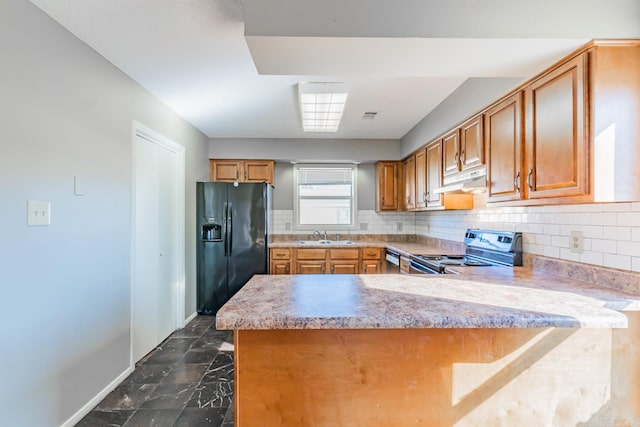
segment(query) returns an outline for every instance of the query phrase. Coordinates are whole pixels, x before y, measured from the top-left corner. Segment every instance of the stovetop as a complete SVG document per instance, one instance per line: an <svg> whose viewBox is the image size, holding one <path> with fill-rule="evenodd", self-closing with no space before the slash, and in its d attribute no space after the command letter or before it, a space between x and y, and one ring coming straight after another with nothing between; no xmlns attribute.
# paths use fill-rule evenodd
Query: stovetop
<svg viewBox="0 0 640 427"><path fill-rule="evenodd" d="M465 254L418 254L413 256L414 261L438 274L448 273L447 267L464 267L511 266L522 265L522 235L518 232L504 232L489 230L468 229L465 234Z"/></svg>

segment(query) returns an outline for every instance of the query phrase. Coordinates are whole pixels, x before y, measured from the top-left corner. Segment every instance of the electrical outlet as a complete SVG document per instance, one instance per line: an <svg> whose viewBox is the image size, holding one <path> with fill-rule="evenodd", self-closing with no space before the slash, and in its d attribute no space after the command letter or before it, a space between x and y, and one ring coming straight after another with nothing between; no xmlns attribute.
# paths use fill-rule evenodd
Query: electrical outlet
<svg viewBox="0 0 640 427"><path fill-rule="evenodd" d="M285 231L290 231L292 227L291 228L291 223L289 222L285 222Z"/></svg>
<svg viewBox="0 0 640 427"><path fill-rule="evenodd" d="M362 231L367 231L368 229L368 223L366 222L360 222L359 225L359 229Z"/></svg>
<svg viewBox="0 0 640 427"><path fill-rule="evenodd" d="M50 225L50 202L44 201L27 201L27 226L46 226Z"/></svg>
<svg viewBox="0 0 640 427"><path fill-rule="evenodd" d="M402 231L403 229L403 223L401 222L397 222L396 225L396 230L398 231Z"/></svg>
<svg viewBox="0 0 640 427"><path fill-rule="evenodd" d="M578 253L583 253L584 249L583 242L583 232L574 230L570 232L570 242L571 252Z"/></svg>

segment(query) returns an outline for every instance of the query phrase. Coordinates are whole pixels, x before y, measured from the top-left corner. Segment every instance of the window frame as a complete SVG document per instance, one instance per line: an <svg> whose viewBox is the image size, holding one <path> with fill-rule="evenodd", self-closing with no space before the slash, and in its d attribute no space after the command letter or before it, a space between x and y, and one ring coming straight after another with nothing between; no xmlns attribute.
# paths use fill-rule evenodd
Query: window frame
<svg viewBox="0 0 640 427"><path fill-rule="evenodd" d="M334 231L341 230L353 230L357 228L358 196L358 164L337 163L329 164L321 163L323 164L293 164L293 219L294 229L299 230L330 230ZM298 182L300 169L311 169L351 169L352 177L352 195L350 198L344 197L338 197L351 200L351 224L300 224L300 199ZM323 199L323 197L314 197L314 199ZM326 197L327 199L331 198L335 199L336 197Z"/></svg>

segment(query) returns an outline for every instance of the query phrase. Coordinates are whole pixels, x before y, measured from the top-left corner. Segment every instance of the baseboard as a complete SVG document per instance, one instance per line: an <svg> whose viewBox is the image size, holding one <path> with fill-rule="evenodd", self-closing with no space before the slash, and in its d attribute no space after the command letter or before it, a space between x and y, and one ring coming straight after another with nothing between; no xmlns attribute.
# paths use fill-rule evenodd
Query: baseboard
<svg viewBox="0 0 640 427"><path fill-rule="evenodd" d="M184 326L185 326L190 322L197 317L197 312L195 312L189 316L184 322Z"/></svg>
<svg viewBox="0 0 640 427"><path fill-rule="evenodd" d="M112 391L133 372L133 367L130 366L101 391L89 401L79 410L62 424L61 427L73 427L108 395Z"/></svg>

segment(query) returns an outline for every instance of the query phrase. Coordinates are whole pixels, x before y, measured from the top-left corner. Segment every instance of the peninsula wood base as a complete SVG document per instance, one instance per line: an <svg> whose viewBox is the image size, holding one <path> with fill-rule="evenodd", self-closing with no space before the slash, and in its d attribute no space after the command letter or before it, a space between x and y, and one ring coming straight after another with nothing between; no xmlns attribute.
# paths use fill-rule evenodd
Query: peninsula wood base
<svg viewBox="0 0 640 427"><path fill-rule="evenodd" d="M414 329L392 330L240 330L235 332L235 384L236 426L393 426L514 425L523 426L564 425L600 426L605 425L634 425L640 418L640 369L636 361L640 359L640 315L629 313L630 329Z"/></svg>

